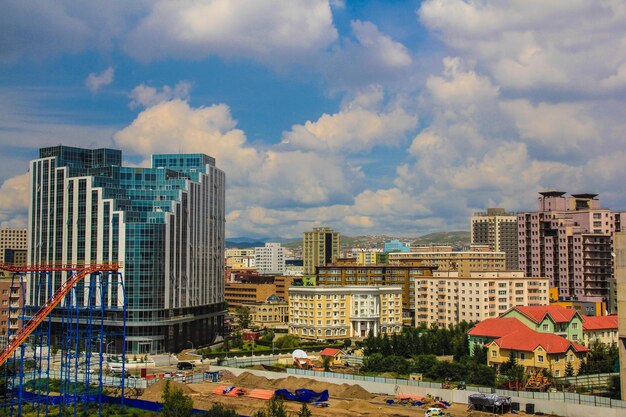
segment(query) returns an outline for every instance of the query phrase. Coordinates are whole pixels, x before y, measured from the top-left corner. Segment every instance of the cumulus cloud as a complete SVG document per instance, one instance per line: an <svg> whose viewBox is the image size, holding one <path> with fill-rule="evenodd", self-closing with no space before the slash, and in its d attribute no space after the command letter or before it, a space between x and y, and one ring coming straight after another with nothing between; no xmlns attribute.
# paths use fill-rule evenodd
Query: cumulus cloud
<svg viewBox="0 0 626 417"><path fill-rule="evenodd" d="M331 115L325 113L316 121L308 121L301 125L292 126L292 130L283 134L283 144L290 147L320 151L342 151L351 153L369 151L375 146L379 145L392 146L397 144L407 132L416 128L418 121L417 116L408 112L403 108L391 106L385 108L383 104L384 98L383 89L379 86L372 86L357 95L351 100L343 104L339 112Z"/></svg>
<svg viewBox="0 0 626 417"><path fill-rule="evenodd" d="M114 79L114 67L109 67L101 73L90 73L86 79L85 84L90 91L95 94L95 93L99 92L100 88L110 85Z"/></svg>
<svg viewBox="0 0 626 417"><path fill-rule="evenodd" d="M29 192L28 193L29 179L29 174L25 173L8 179L1 184L0 189L0 227L27 227L28 204Z"/></svg>
<svg viewBox="0 0 626 417"><path fill-rule="evenodd" d="M212 0L194 1L187 0L178 2L158 1L130 34L125 49L134 57L145 60L150 60L173 56L199 58L214 54L224 57L252 57L268 62L295 55L302 56L326 47L337 38L337 32L333 24L331 9L328 1L320 0L313 1L295 0L284 2L273 0L262 0L251 2L243 0Z"/></svg>
<svg viewBox="0 0 626 417"><path fill-rule="evenodd" d="M519 91L536 90L538 94L545 87L562 93L576 91L586 95L611 92L610 88L626 88L626 80L623 76L623 66L626 59L626 50L623 46L626 35L626 5L621 2L599 2L592 0L546 2L542 0L502 2L487 2L455 0L428 0L421 5L417 15L423 23L459 54L476 60L481 68L490 73L501 87Z"/></svg>
<svg viewBox="0 0 626 417"><path fill-rule="evenodd" d="M142 107L150 107L165 101L169 101L174 99L187 100L192 86L191 82L179 81L173 88L165 84L160 90L154 87L143 84L143 83L133 89L129 96L132 100L129 105L131 108Z"/></svg>

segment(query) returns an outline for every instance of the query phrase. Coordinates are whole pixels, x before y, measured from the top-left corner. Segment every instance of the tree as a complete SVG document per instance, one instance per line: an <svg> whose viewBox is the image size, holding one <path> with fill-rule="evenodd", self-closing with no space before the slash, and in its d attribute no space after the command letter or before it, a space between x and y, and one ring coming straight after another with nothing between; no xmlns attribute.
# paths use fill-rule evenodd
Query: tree
<svg viewBox="0 0 626 417"><path fill-rule="evenodd" d="M198 417L239 417L239 414L233 410L225 407L219 404L214 404L211 409L204 413Z"/></svg>
<svg viewBox="0 0 626 417"><path fill-rule="evenodd" d="M287 412L284 405L282 398L274 396L268 402L265 410L260 410L253 414L253 417L287 417Z"/></svg>
<svg viewBox="0 0 626 417"><path fill-rule="evenodd" d="M245 329L249 327L250 314L250 310L249 307L243 306L237 308L236 313L239 317L240 328Z"/></svg>
<svg viewBox="0 0 626 417"><path fill-rule="evenodd" d="M343 345L344 349L345 349L349 348L352 344L352 340L350 338L346 338L345 340L344 338Z"/></svg>
<svg viewBox="0 0 626 417"><path fill-rule="evenodd" d="M330 370L330 366L332 359L332 357L330 356L323 356L322 360L323 366L325 372L329 372Z"/></svg>
<svg viewBox="0 0 626 417"><path fill-rule="evenodd" d="M486 365L488 361L488 356L487 358L488 352L488 348L485 346L481 346L477 344L475 344L473 350L473 355L475 362L484 365Z"/></svg>
<svg viewBox="0 0 626 417"><path fill-rule="evenodd" d="M191 417L193 408L193 402L191 398L183 394L182 390L178 388L170 388L170 380L167 380L163 391L162 398L163 409L161 410L160 415L164 417Z"/></svg>
<svg viewBox="0 0 626 417"><path fill-rule="evenodd" d="M573 365L571 361L569 361L566 363L565 370L565 375L566 377L570 377L574 376L574 369Z"/></svg>
<svg viewBox="0 0 626 417"><path fill-rule="evenodd" d="M302 406L298 414L298 417L311 417L312 415L312 414L308 407L307 403L302 403Z"/></svg>

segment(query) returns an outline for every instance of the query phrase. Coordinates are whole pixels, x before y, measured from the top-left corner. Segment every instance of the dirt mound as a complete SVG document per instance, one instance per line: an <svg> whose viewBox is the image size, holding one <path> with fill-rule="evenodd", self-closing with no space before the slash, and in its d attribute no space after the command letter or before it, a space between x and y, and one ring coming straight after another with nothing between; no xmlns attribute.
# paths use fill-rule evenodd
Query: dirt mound
<svg viewBox="0 0 626 417"><path fill-rule="evenodd" d="M233 385L237 386L250 387L254 388L257 387L266 387L270 385L270 380L264 377L254 375L248 372L244 372L235 378L230 381Z"/></svg>
<svg viewBox="0 0 626 417"><path fill-rule="evenodd" d="M157 382L146 389L141 396L140 399L150 401L162 401L162 394L166 384L167 380L163 379ZM170 381L170 389L179 389L185 394L190 394L195 392L186 385L175 381Z"/></svg>
<svg viewBox="0 0 626 417"><path fill-rule="evenodd" d="M360 399L365 400L373 399L373 395L362 387L358 385L354 385L342 384L343 390L338 396L346 398Z"/></svg>
<svg viewBox="0 0 626 417"><path fill-rule="evenodd" d="M234 375L231 371L225 370L220 370L219 373L220 381L224 381L231 380L236 378L235 373Z"/></svg>

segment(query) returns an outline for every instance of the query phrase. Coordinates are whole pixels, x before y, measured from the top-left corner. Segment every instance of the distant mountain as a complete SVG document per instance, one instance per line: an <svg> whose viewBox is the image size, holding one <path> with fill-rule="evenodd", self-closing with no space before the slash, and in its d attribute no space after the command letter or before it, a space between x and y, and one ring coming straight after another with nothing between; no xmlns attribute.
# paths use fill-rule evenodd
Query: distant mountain
<svg viewBox="0 0 626 417"><path fill-rule="evenodd" d="M226 238L225 243L226 248L241 248L260 247L264 246L266 242L273 242L282 243L284 247L286 245L284 244L294 241L293 239L287 239L275 237L267 237L269 238L261 237L262 238L254 237L235 237L231 238ZM301 239L297 239L295 240L301 242Z"/></svg>
<svg viewBox="0 0 626 417"><path fill-rule="evenodd" d="M405 242L409 242L413 245L436 244L434 245L447 244L451 245L455 248L459 248L470 243L470 232L466 231L453 231L449 232L437 232L417 237L397 237L385 235L378 235L352 236L341 235L341 245L342 249L351 248L383 248L385 242L396 239ZM292 249L302 247L302 239L296 239L289 243L283 243L283 246Z"/></svg>

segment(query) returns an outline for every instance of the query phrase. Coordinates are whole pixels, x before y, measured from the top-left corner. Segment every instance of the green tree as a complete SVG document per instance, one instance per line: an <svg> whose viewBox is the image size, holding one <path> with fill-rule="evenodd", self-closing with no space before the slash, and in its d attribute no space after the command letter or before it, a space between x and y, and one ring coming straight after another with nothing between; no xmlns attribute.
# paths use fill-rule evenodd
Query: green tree
<svg viewBox="0 0 626 417"><path fill-rule="evenodd" d="M475 344L473 350L473 356L476 363L486 365L487 363L488 348L485 346L481 346L477 344Z"/></svg>
<svg viewBox="0 0 626 417"><path fill-rule="evenodd" d="M233 410L225 407L219 404L214 404L208 411L204 413L199 415L199 417L239 417L239 414Z"/></svg>
<svg viewBox="0 0 626 417"><path fill-rule="evenodd" d="M287 417L287 412L284 405L282 398L276 397L272 397L268 402L265 410L260 410L253 414L253 417Z"/></svg>
<svg viewBox="0 0 626 417"><path fill-rule="evenodd" d="M160 413L161 416L166 417L189 417L192 415L193 405L192 399L183 394L182 390L178 388L171 388L169 379L168 381L167 379L162 396L162 402L163 408Z"/></svg>
<svg viewBox="0 0 626 417"><path fill-rule="evenodd" d="M565 375L566 377L570 377L574 376L574 369L573 365L571 361L569 361L566 363L565 370Z"/></svg>
<svg viewBox="0 0 626 417"><path fill-rule="evenodd" d="M241 306L236 308L236 314L239 318L239 324L241 329L245 329L249 327L250 313L250 308L245 306Z"/></svg>
<svg viewBox="0 0 626 417"><path fill-rule="evenodd" d="M298 417L311 417L312 415L312 414L308 407L307 403L302 403L302 406L298 414Z"/></svg>
<svg viewBox="0 0 626 417"><path fill-rule="evenodd" d="M323 366L325 372L329 372L330 370L330 366L332 359L332 357L330 356L323 356L322 360Z"/></svg>
<svg viewBox="0 0 626 417"><path fill-rule="evenodd" d="M343 342L343 348L345 349L349 348L352 344L352 340L349 338L345 338Z"/></svg>

